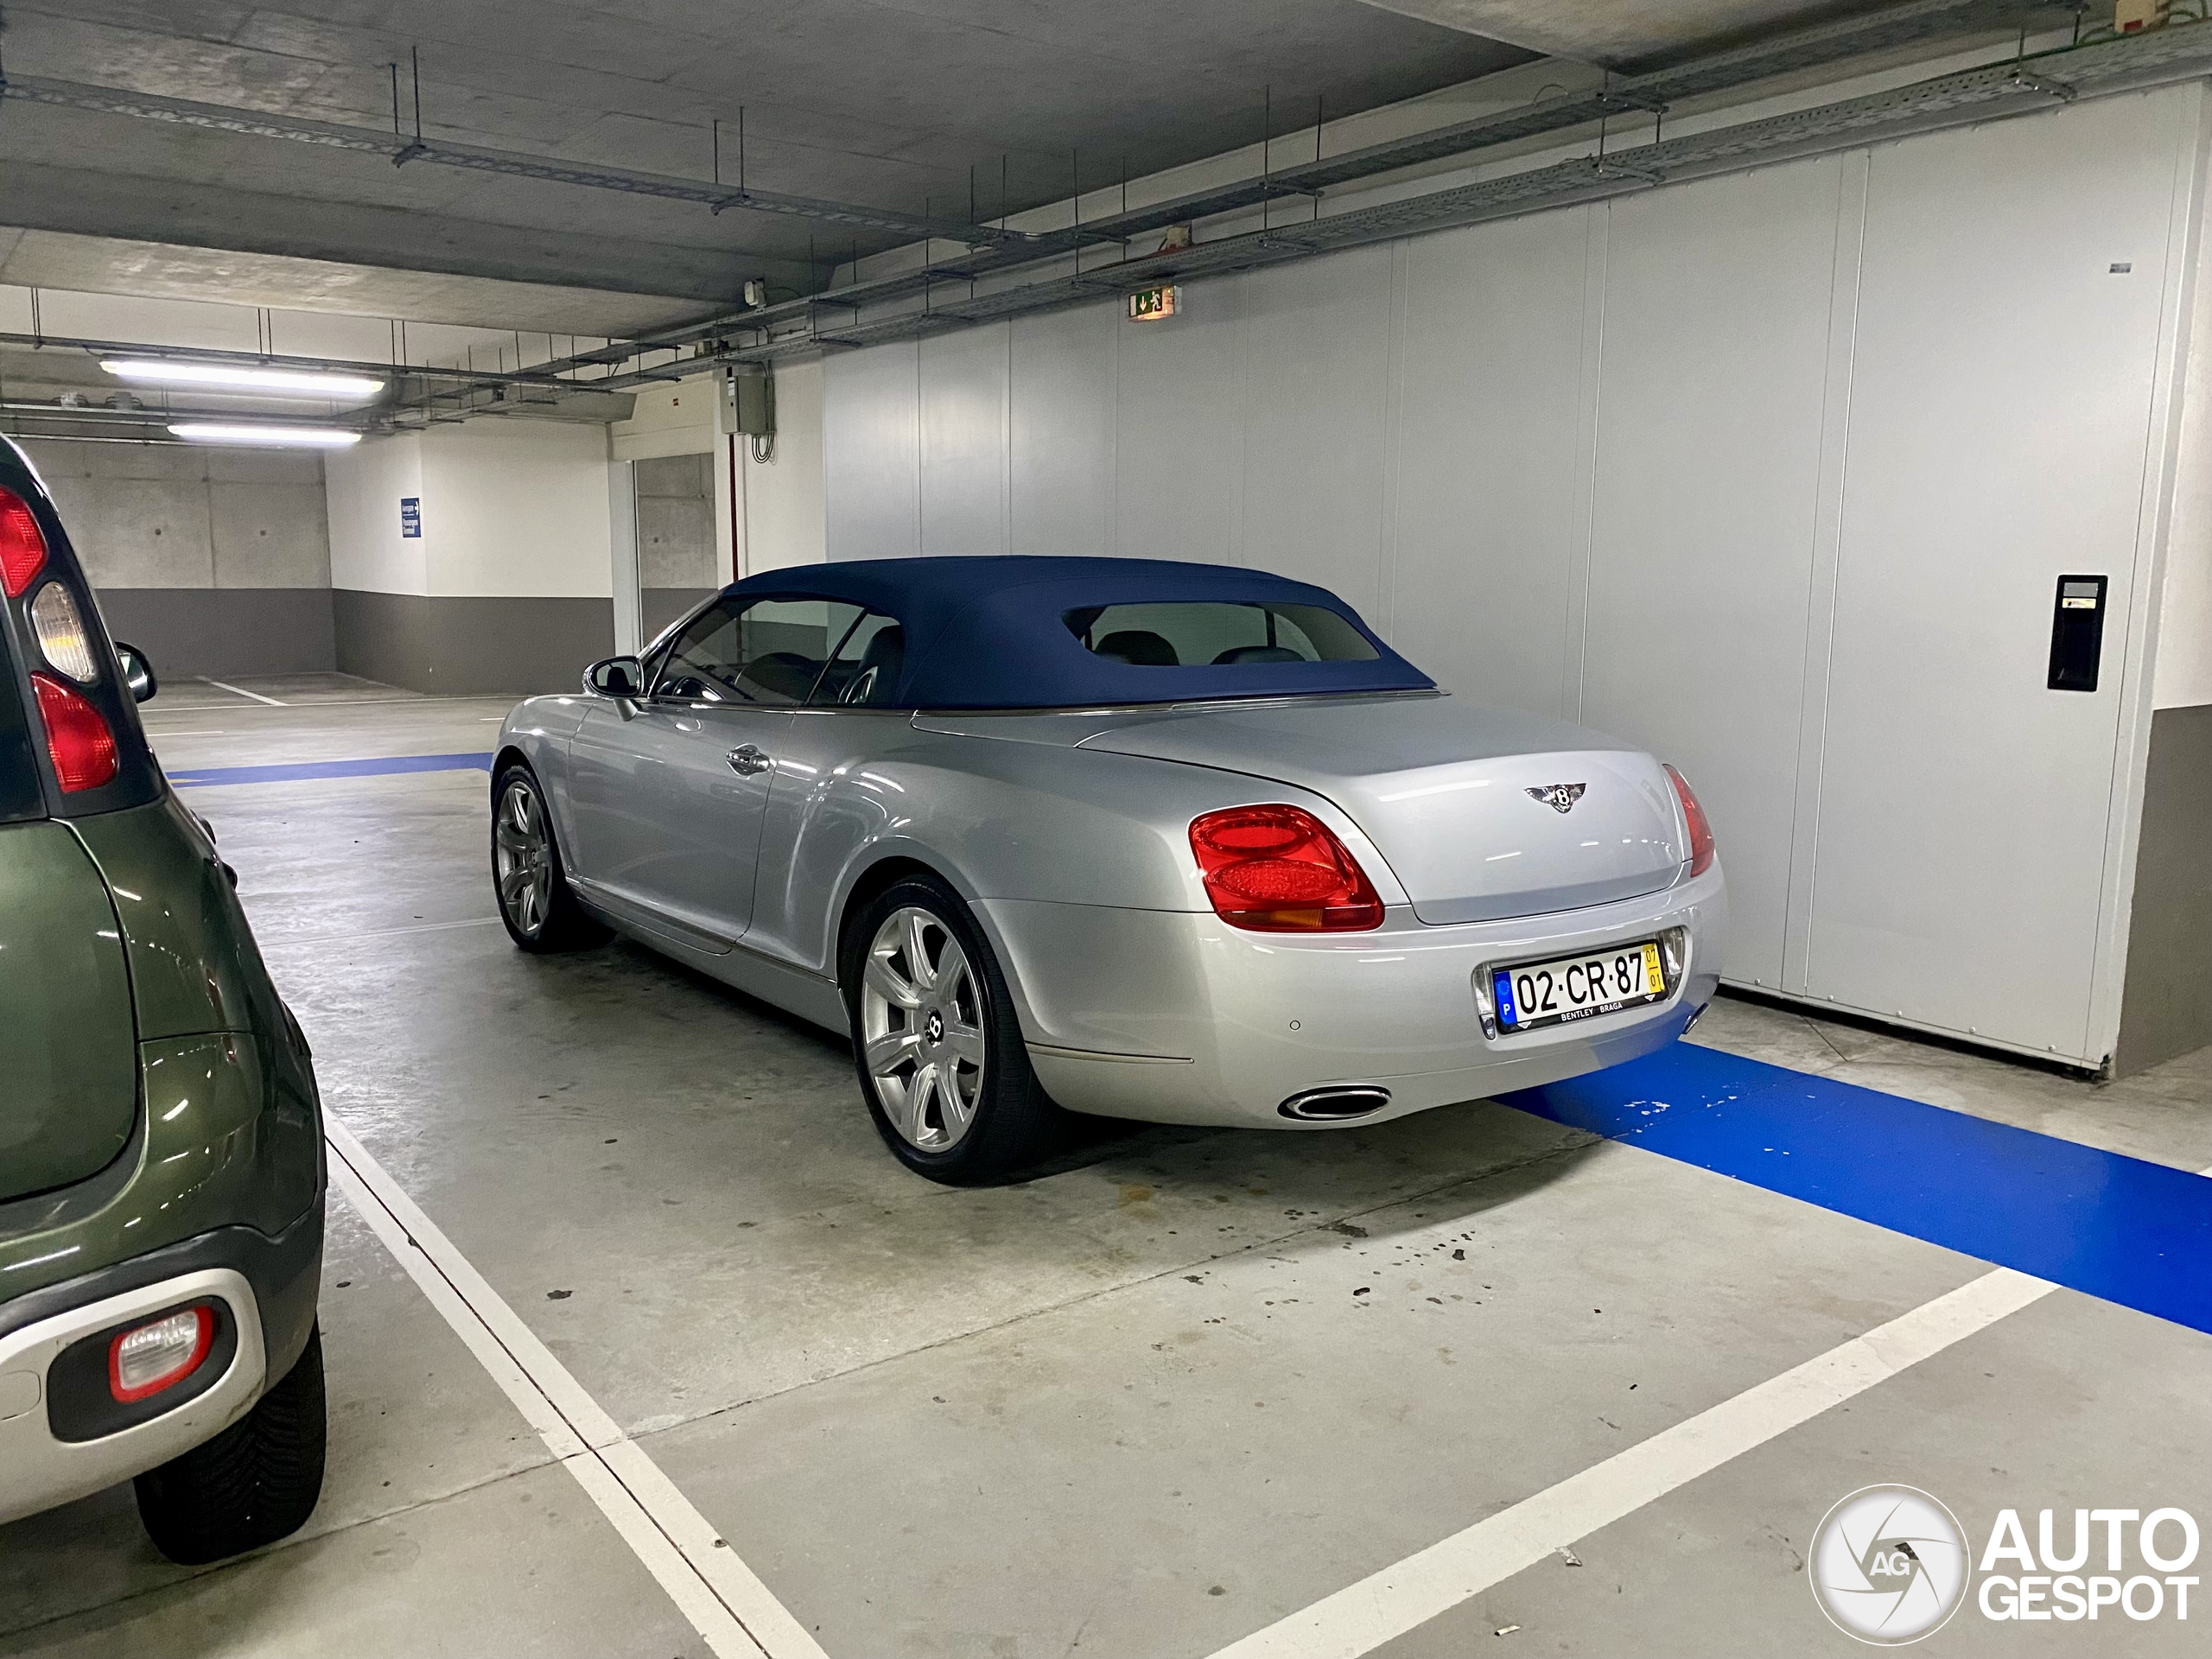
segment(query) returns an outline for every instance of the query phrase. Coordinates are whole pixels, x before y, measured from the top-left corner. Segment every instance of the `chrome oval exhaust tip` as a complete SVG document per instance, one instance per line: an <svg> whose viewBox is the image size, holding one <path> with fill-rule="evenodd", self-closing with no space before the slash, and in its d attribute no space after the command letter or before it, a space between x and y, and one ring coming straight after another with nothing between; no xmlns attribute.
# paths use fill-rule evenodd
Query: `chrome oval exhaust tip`
<svg viewBox="0 0 2212 1659"><path fill-rule="evenodd" d="M1342 1122L1366 1116L1388 1105L1391 1097L1389 1090L1376 1085L1344 1085L1306 1090L1282 1101L1278 1110L1285 1117L1304 1122Z"/></svg>

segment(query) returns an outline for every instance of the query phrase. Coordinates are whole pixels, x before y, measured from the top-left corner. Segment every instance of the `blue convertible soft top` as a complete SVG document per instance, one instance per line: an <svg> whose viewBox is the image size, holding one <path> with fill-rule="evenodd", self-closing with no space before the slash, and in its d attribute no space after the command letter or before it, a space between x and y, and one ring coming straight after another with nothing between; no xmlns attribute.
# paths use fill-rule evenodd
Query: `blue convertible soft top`
<svg viewBox="0 0 2212 1659"><path fill-rule="evenodd" d="M1074 708L1303 694L1432 690L1434 683L1373 634L1349 606L1326 589L1250 569L1168 561L1017 555L924 557L835 563L768 571L728 586L726 595L747 598L822 598L860 605L898 620L906 643L896 707L950 709ZM1092 607L1195 601L1318 607L1344 619L1376 652L1373 659L1154 665L1117 660L1089 651L1065 620L1068 613Z"/></svg>

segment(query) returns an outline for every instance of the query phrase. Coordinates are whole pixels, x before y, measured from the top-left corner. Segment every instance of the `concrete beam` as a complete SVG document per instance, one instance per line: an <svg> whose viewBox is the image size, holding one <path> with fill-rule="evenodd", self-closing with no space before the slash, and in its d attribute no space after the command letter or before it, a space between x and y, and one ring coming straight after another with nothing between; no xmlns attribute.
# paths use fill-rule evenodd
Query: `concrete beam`
<svg viewBox="0 0 2212 1659"><path fill-rule="evenodd" d="M597 335L689 318L702 309L696 298L646 295L285 255L41 230L0 229L0 285L408 320L412 322Z"/></svg>
<svg viewBox="0 0 2212 1659"><path fill-rule="evenodd" d="M741 270L717 251L521 226L357 203L325 201L29 162L9 162L7 200L0 211L10 227L163 246L214 250L388 271L424 272L598 292L605 296L561 302L526 321L503 306L496 320L500 326L594 334L624 334L682 308L667 301L733 303L742 276L758 274L757 260ZM280 304L314 303L283 283L276 283ZM803 262L774 276L788 283L805 273ZM639 271L651 270L652 287L641 289ZM147 292L119 283L111 291Z"/></svg>
<svg viewBox="0 0 2212 1659"><path fill-rule="evenodd" d="M1681 57L1747 37L1854 11L1880 10L1879 3L1842 7L1821 0L1366 0L1382 10L1557 57L1617 67Z"/></svg>

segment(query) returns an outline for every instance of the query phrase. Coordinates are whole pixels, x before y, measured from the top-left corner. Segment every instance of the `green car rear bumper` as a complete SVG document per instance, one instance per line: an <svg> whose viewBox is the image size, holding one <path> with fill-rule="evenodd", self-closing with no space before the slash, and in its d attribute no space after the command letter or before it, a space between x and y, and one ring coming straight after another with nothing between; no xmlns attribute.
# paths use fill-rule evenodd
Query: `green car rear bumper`
<svg viewBox="0 0 2212 1659"><path fill-rule="evenodd" d="M326 1175L320 1103L307 1045L270 982L230 885L197 823L168 795L160 802L71 823L115 899L137 1028L136 1109L122 1150L86 1179L0 1203L0 1517L28 1514L144 1471L206 1440L245 1414L298 1359L314 1326L320 1277ZM111 1411L105 1365L88 1376L80 1354L118 1327L188 1302L220 1306L225 1343L199 1381L96 1435L69 1432L82 1407ZM57 1398L73 1386L86 1400Z"/></svg>

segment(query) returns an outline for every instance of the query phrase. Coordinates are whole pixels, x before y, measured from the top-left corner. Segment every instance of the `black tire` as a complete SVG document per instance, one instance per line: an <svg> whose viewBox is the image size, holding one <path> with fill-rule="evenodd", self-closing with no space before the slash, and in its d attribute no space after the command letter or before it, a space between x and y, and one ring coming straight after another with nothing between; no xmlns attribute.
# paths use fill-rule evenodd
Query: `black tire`
<svg viewBox="0 0 2212 1659"><path fill-rule="evenodd" d="M207 1442L136 1478L135 1488L141 1519L157 1550L183 1566L204 1564L271 1543L295 1532L308 1519L318 1500L324 1478L327 1430L324 1380L319 1329L312 1329L306 1346L287 1376L264 1393L249 1414Z"/></svg>
<svg viewBox="0 0 2212 1659"><path fill-rule="evenodd" d="M495 899L504 927L518 947L531 953L554 953L592 947L607 940L611 931L586 912L569 886L557 836L542 785L527 763L516 761L501 769L493 785L491 855Z"/></svg>
<svg viewBox="0 0 2212 1659"><path fill-rule="evenodd" d="M1047 1096L1035 1076L1001 969L967 905L948 884L933 875L918 874L899 880L851 915L843 933L840 969L861 1094L885 1144L910 1170L943 1185L969 1185L1001 1180L1053 1152L1065 1132L1066 1116ZM956 1135L945 1135L947 1112L927 1104L909 1116L903 1096L892 1104L907 1122L924 1119L921 1135L902 1129L887 1108L886 1089L871 1066L868 976L878 936L904 912L928 917L922 949L930 973L950 964L946 942L957 946L968 970L966 994L953 985L927 995L912 1009L887 1004L874 1012L906 1024L886 1035L911 1040L915 1056L906 1073L916 1077L925 1055L940 1058L948 1075L966 1062L953 1058L951 1047L972 1032L981 1036L981 1056L969 1113ZM929 1014L939 1012L938 1038L927 1038ZM898 979L899 957L885 964ZM944 1144L929 1145L932 1128ZM969 1098L963 1082L950 1084Z"/></svg>

